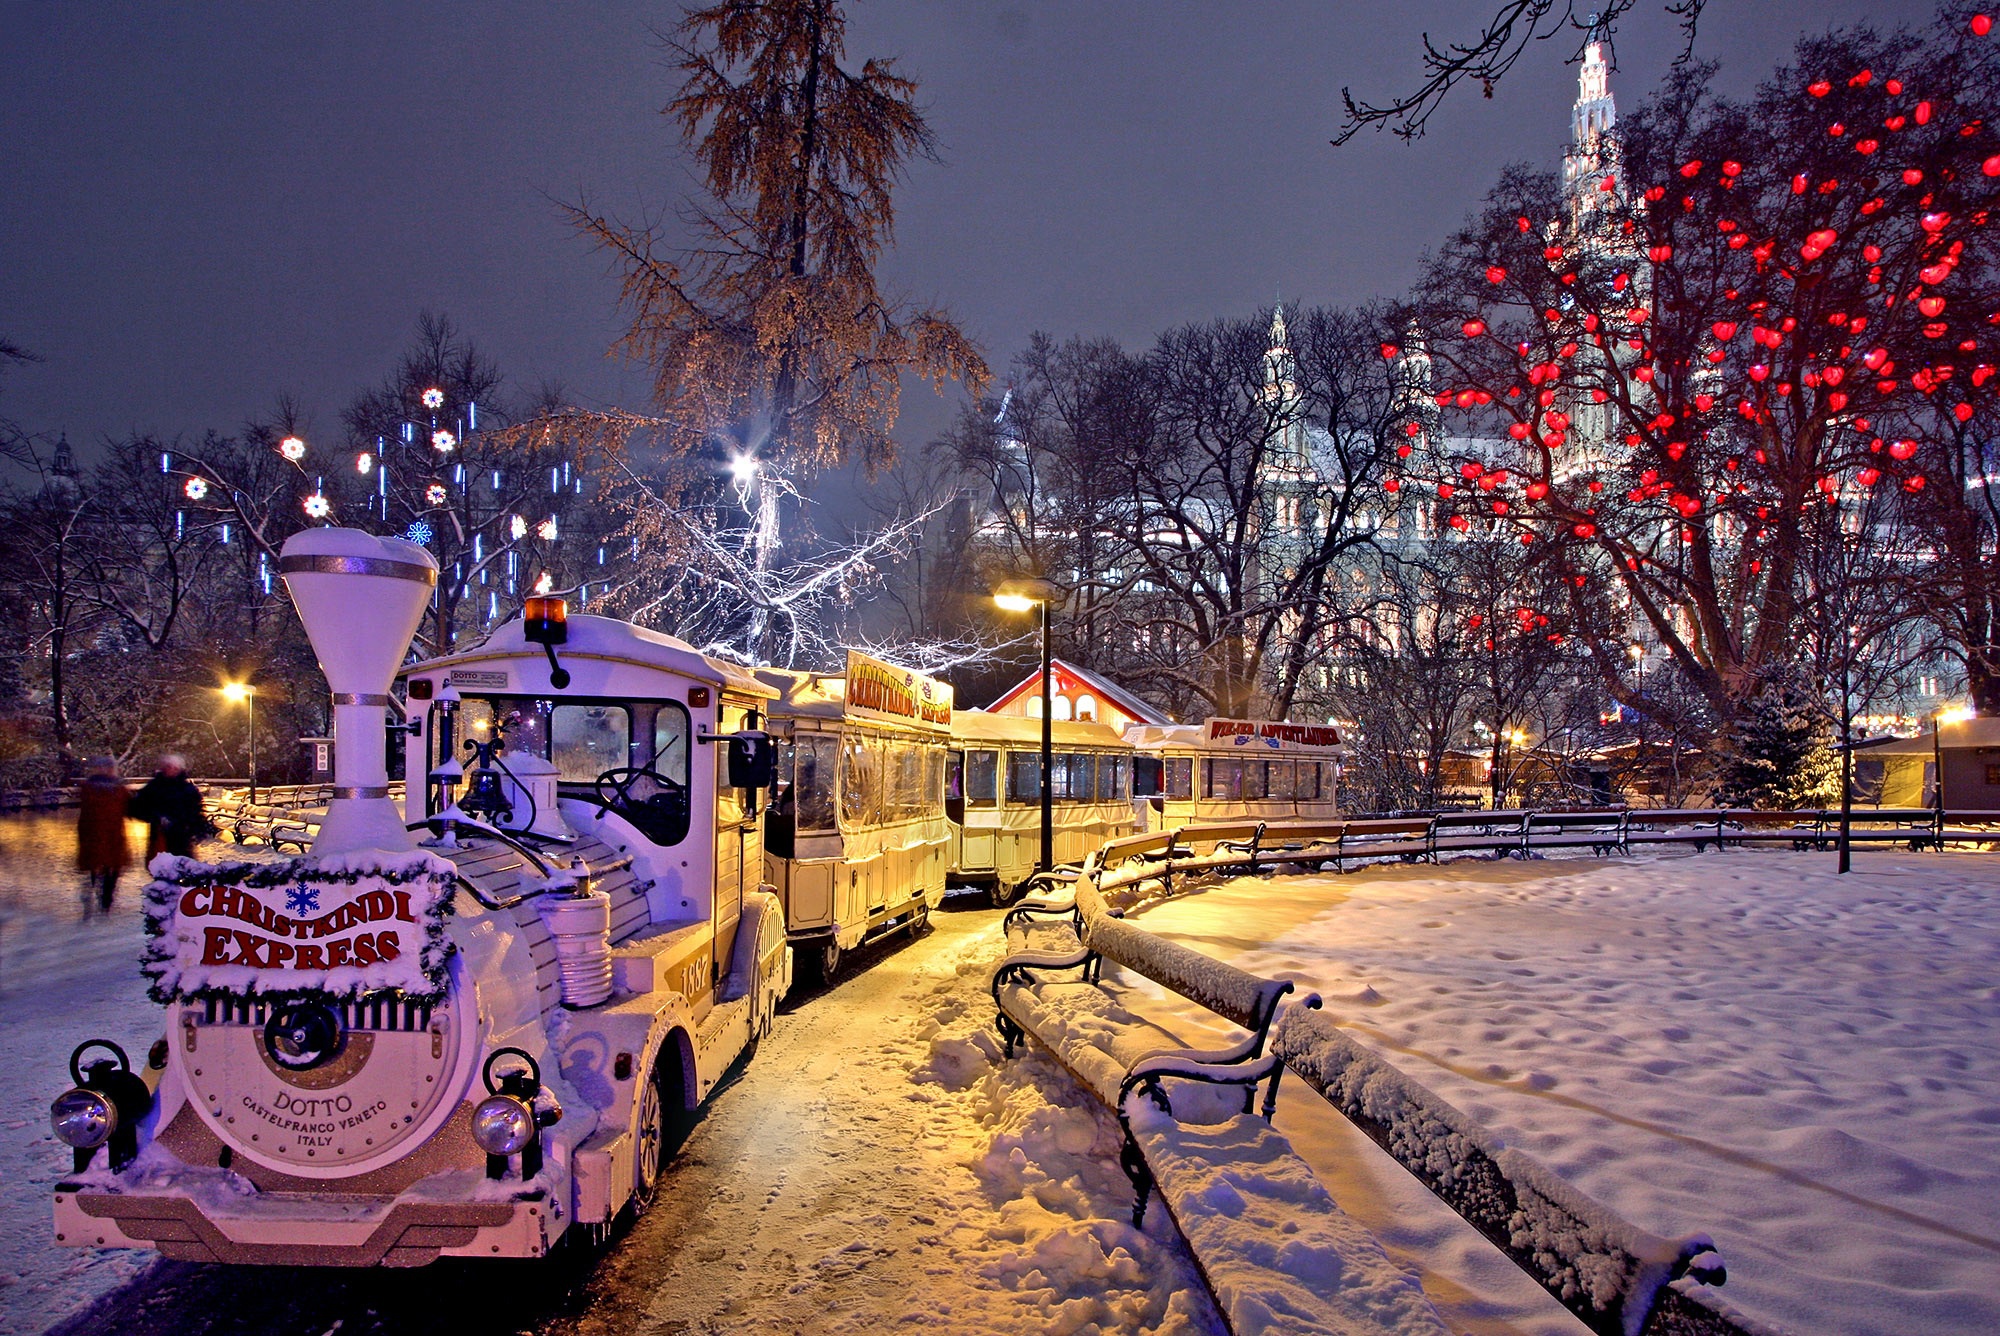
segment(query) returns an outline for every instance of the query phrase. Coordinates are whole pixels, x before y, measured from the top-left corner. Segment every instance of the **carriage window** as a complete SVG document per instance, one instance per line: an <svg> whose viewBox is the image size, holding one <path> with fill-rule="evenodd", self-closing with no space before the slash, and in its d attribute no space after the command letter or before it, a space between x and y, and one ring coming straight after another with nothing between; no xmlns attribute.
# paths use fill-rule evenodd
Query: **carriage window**
<svg viewBox="0 0 2000 1336"><path fill-rule="evenodd" d="M1131 757L1106 755L1099 759L1099 801L1128 801L1131 795L1129 782Z"/></svg>
<svg viewBox="0 0 2000 1336"><path fill-rule="evenodd" d="M1193 758L1179 757L1171 757L1163 759L1163 790L1167 799L1190 800L1193 796Z"/></svg>
<svg viewBox="0 0 2000 1336"><path fill-rule="evenodd" d="M1273 760L1269 762L1269 796L1274 799L1289 800L1295 797L1296 781L1296 763L1290 760Z"/></svg>
<svg viewBox="0 0 2000 1336"><path fill-rule="evenodd" d="M973 750L965 753L964 794L968 806L974 808L991 808L998 805L998 752L989 750Z"/></svg>
<svg viewBox="0 0 2000 1336"><path fill-rule="evenodd" d="M1007 799L1009 803L1039 803L1041 794L1039 754L1031 752L1008 752Z"/></svg>
<svg viewBox="0 0 2000 1336"><path fill-rule="evenodd" d="M881 753L879 747L871 749L861 736L849 735L842 750L840 781L840 817L842 825L851 829L871 824L879 819L880 797L880 767Z"/></svg>
<svg viewBox="0 0 2000 1336"><path fill-rule="evenodd" d="M1243 762L1238 758L1217 758L1203 761L1206 780L1204 788L1205 796L1211 799L1240 800L1243 796Z"/></svg>
<svg viewBox="0 0 2000 1336"><path fill-rule="evenodd" d="M907 818L919 815L925 810L925 756L913 743L892 744L888 750L895 779L893 801L885 812L885 818Z"/></svg>
<svg viewBox="0 0 2000 1336"><path fill-rule="evenodd" d="M833 832L836 828L834 809L835 776L839 741L832 734L801 734L797 739L793 791L796 807L796 828L800 834Z"/></svg>
<svg viewBox="0 0 2000 1336"><path fill-rule="evenodd" d="M1094 756L1087 753L1058 754L1054 759L1054 796L1058 801L1085 802L1094 801Z"/></svg>
<svg viewBox="0 0 2000 1336"><path fill-rule="evenodd" d="M555 706L550 717L551 759L562 781L590 783L601 773L626 766L630 740L630 718L624 706L561 704Z"/></svg>
<svg viewBox="0 0 2000 1336"><path fill-rule="evenodd" d="M942 747L929 747L924 749L926 776L921 812L927 816L934 816L940 813L947 790L948 752ZM949 783L952 789L957 789L958 775L953 771ZM950 796L959 797L959 793L953 792Z"/></svg>
<svg viewBox="0 0 2000 1336"><path fill-rule="evenodd" d="M1303 800L1313 800L1321 797L1321 763L1310 761L1300 761L1298 765L1296 796Z"/></svg>
<svg viewBox="0 0 2000 1336"><path fill-rule="evenodd" d="M688 739L691 732L687 710L677 702L664 702L659 705L654 724L653 770L664 778L682 785L688 783Z"/></svg>
<svg viewBox="0 0 2000 1336"><path fill-rule="evenodd" d="M1260 758L1242 761L1243 774L1241 792L1241 797L1246 800L1261 800L1268 796L1267 775L1267 763Z"/></svg>

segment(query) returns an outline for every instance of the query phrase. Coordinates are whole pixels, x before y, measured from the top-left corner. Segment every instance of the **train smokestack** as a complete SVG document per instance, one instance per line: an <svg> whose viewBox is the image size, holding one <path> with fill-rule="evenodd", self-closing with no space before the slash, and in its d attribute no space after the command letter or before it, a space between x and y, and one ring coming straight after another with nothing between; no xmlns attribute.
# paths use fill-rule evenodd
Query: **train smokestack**
<svg viewBox="0 0 2000 1336"><path fill-rule="evenodd" d="M336 737L333 795L311 852L318 857L364 849L396 850L415 847L398 807L388 799L385 730L390 688L437 581L438 569L430 553L415 544L344 528L315 528L295 534L283 545L279 569L332 692Z"/></svg>

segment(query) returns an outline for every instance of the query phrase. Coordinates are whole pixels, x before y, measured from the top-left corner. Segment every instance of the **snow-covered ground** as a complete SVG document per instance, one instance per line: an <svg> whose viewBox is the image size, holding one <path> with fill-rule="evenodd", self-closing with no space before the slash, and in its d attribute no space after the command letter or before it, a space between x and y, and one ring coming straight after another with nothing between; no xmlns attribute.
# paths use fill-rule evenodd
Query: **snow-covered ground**
<svg viewBox="0 0 2000 1336"><path fill-rule="evenodd" d="M1290 975L1390 1059L1636 1223L1662 1233L1712 1232L1732 1270L1722 1297L1764 1321L1799 1332L2000 1332L2000 856L1869 853L1847 880L1833 876L1830 856L1734 851L1724 854L1376 868L1347 875L1237 879L1145 910L1135 921L1250 969ZM1134 1231L1114 1124L1041 1054L999 1061L985 982L999 948L997 913L944 912L930 937L870 951L861 973L795 1007L694 1129L647 1216L600 1263L529 1294L544 1272L460 1263L413 1276L378 1272L252 1286L225 1270L156 1265L147 1253L56 1249L48 1239L48 1188L64 1164L44 1113L73 1042L100 1033L143 1052L151 1016L139 977L136 878L110 921L80 917L63 818L0 825L0 1333L255 1330L417 1333L458 1311L463 1329L583 1336L630 1332L868 1331L915 1325L955 1332L1212 1333L1221 1329L1179 1240L1157 1210ZM1349 1212L1415 1274L1452 1329L1473 1336L1576 1336L1583 1328L1295 1079L1286 1081L1277 1121ZM468 1284L522 1296L473 1315L436 1298ZM1213 1026L1183 1006L1178 1028L1195 1041Z"/></svg>
<svg viewBox="0 0 2000 1336"><path fill-rule="evenodd" d="M109 917L85 908L81 876L73 871L75 816L74 812L0 817L0 1333L34 1333L127 1280L152 1261L152 1255L120 1250L88 1251L55 1247L51 1222L51 1187L68 1165L68 1148L56 1141L48 1125L48 1103L69 1084L66 1065L73 1046L87 1038L111 1038L138 1062L159 1033L137 962L143 938L139 869L127 873ZM134 847L143 852L143 828L132 826Z"/></svg>
<svg viewBox="0 0 2000 1336"><path fill-rule="evenodd" d="M1835 876L1832 856L1734 850L1722 853L1381 868L1353 874L1241 879L1147 909L1136 922L1259 972L1283 974L1324 995L1328 1011L1395 1063L1634 1222L1664 1234L1713 1233L1731 1273L1719 1296L1760 1320L1802 1333L2000 1332L2000 855L1864 852L1850 877ZM1535 1312L1469 1240L1412 1198L1413 1184L1296 1081L1280 1099L1279 1120L1349 1210L1422 1277L1452 1325L1467 1331L1580 1331L1559 1313Z"/></svg>

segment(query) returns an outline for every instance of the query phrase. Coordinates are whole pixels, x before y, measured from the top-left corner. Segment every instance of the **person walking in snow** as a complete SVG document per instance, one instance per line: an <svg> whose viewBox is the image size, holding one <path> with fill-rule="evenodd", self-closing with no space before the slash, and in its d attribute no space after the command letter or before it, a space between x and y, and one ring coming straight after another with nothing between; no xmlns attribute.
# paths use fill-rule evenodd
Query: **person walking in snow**
<svg viewBox="0 0 2000 1336"><path fill-rule="evenodd" d="M118 879L131 861L126 824L131 795L109 756L90 759L86 778L79 784L79 805L77 865L96 892L100 911L108 913L114 900ZM87 891L84 911L88 913Z"/></svg>
<svg viewBox="0 0 2000 1336"><path fill-rule="evenodd" d="M211 832L200 791L186 776L186 760L175 753L161 756L154 776L132 799L128 810L132 817L150 822L151 828L147 859L162 851L184 857L192 857L196 843Z"/></svg>

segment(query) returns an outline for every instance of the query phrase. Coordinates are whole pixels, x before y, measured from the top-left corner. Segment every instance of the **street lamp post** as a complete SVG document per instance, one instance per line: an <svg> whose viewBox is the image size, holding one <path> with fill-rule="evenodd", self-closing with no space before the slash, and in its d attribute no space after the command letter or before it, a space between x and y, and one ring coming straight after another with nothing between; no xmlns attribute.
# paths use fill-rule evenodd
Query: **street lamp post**
<svg viewBox="0 0 2000 1336"><path fill-rule="evenodd" d="M1855 647L1854 634L1850 628L1841 659L1841 713L1842 747L1841 804L1837 870L1840 875L1851 871L1852 798L1854 759L1853 755L1851 666Z"/></svg>
<svg viewBox="0 0 2000 1336"><path fill-rule="evenodd" d="M255 690L253 684L246 682L232 682L224 685L222 692L225 698L233 702L243 702L247 708L247 726L249 749L249 788L248 801L254 805L257 800L257 742L254 713Z"/></svg>
<svg viewBox="0 0 2000 1336"><path fill-rule="evenodd" d="M1053 763L1052 732L1050 606L1059 593L1057 587L1044 579L1006 581L994 595L996 604L1004 610L1015 612L1038 610L1041 658L1040 702L1041 706L1040 773L1040 850L1037 871L1046 872L1054 867L1053 848L1052 778Z"/></svg>

